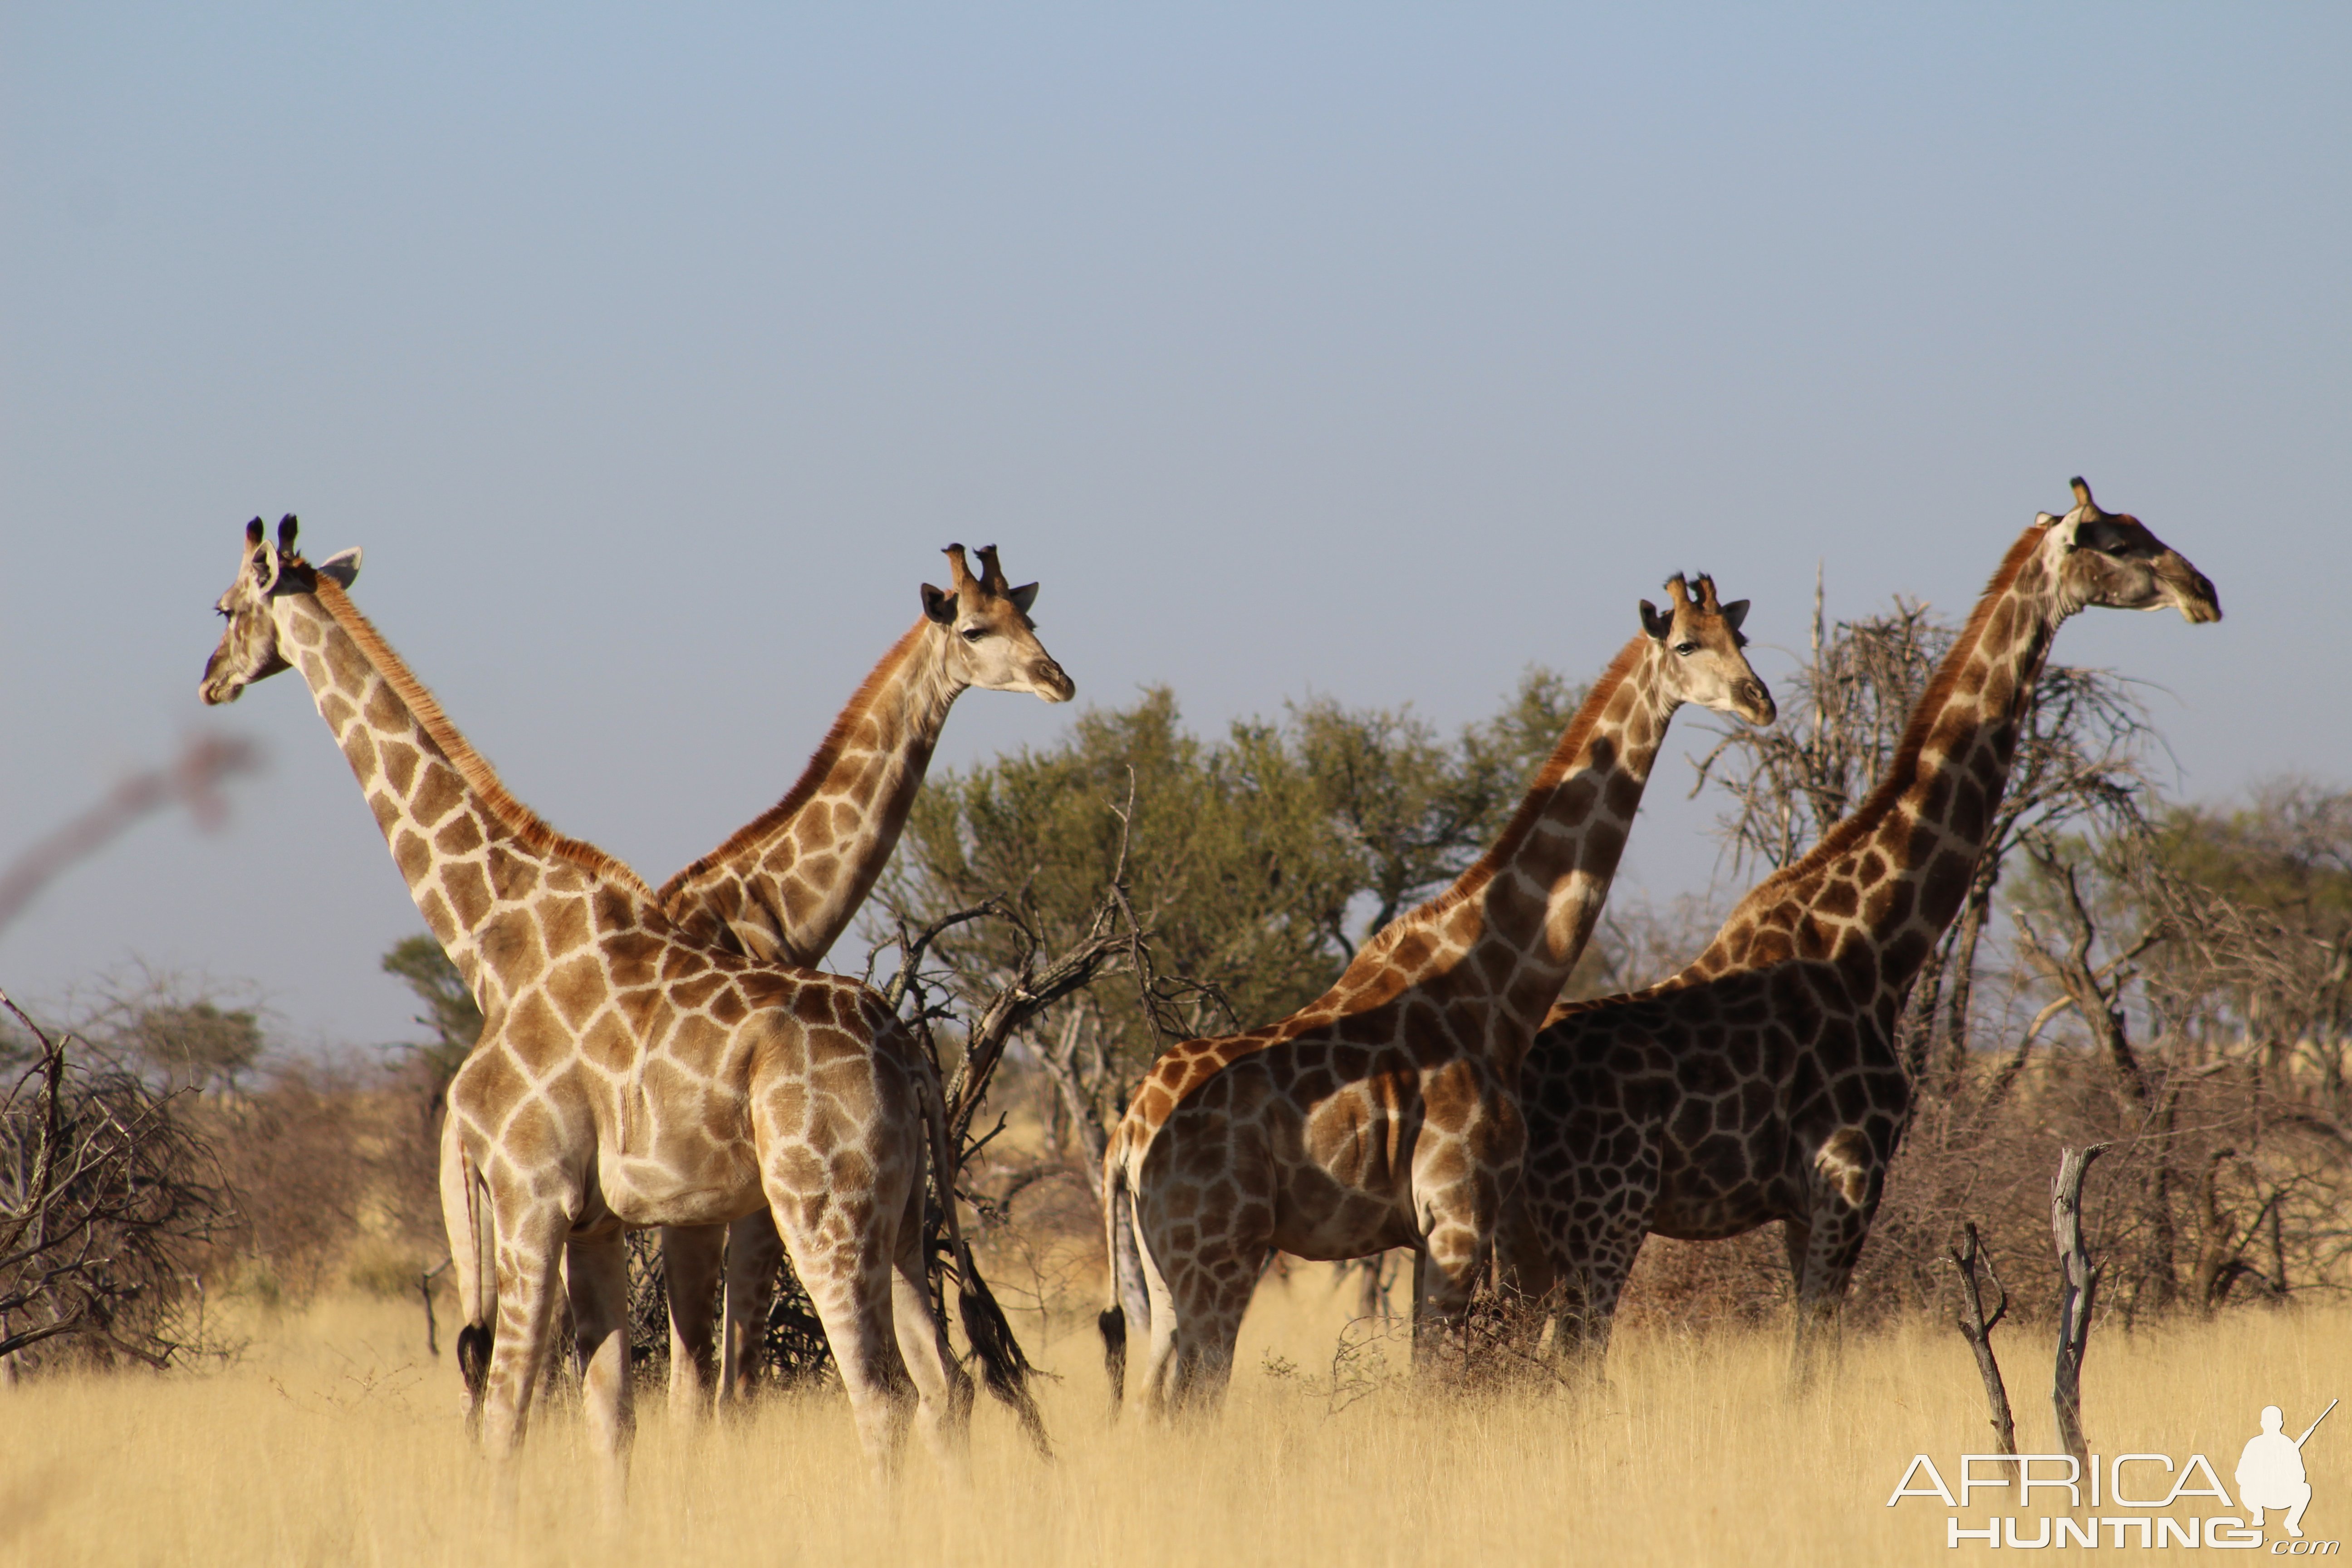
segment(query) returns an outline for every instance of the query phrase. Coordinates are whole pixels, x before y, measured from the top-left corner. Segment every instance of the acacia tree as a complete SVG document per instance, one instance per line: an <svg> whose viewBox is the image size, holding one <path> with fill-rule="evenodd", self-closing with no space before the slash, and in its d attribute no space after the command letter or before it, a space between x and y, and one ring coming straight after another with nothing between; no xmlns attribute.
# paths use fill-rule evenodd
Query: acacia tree
<svg viewBox="0 0 2352 1568"><path fill-rule="evenodd" d="M2297 1285L2333 1280L2348 1246L2340 1217L2352 1189L2352 1135L2346 1131L2342 1056L2347 930L2352 909L2352 799L2304 781L2273 781L2238 808L2171 807L2146 831L2030 844L2034 873L2018 889L2020 952L2048 999L2041 1013L2085 1040L2106 1067L2123 1166L2113 1197L2127 1312L2180 1302L2209 1311L2237 1295L2277 1300ZM2014 1078L2034 1042L2026 1040L2002 1071Z"/></svg>
<svg viewBox="0 0 2352 1568"><path fill-rule="evenodd" d="M406 984L426 1010L413 1020L434 1032L434 1040L412 1047L430 1081L433 1108L436 1110L446 1085L479 1037L485 1021L475 998L438 942L428 933L420 932L399 941L381 956L380 968Z"/></svg>
<svg viewBox="0 0 2352 1568"><path fill-rule="evenodd" d="M1103 889L1120 888L1133 931L1149 944L1149 973L1122 960L1118 984L1088 984L1027 1015L1019 1038L1048 1085L1045 1114L1056 1146L1066 1137L1094 1183L1108 1131L1132 1083L1166 1042L1281 1017L1326 990L1365 937L1457 876L1502 826L1534 768L1549 753L1582 695L1555 674L1534 668L1497 714L1466 728L1450 743L1410 710L1346 709L1326 698L1291 706L1280 721L1240 721L1213 742L1183 729L1172 692L1155 688L1129 708L1085 712L1062 742L959 773L934 773L880 893L884 918L914 931L992 900L1011 917L942 929L932 950L952 992L975 1001L1013 984L1036 952L1074 952L1101 922Z"/></svg>

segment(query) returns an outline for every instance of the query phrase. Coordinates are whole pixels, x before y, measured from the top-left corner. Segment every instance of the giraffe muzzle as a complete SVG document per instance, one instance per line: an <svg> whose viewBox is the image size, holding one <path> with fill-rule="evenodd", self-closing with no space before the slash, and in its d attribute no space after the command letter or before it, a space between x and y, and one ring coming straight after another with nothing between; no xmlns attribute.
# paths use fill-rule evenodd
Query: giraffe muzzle
<svg viewBox="0 0 2352 1568"><path fill-rule="evenodd" d="M2168 559L2158 562L2155 573L2167 595L2187 621L2191 625L2216 623L2223 617L2212 583L2174 552Z"/></svg>

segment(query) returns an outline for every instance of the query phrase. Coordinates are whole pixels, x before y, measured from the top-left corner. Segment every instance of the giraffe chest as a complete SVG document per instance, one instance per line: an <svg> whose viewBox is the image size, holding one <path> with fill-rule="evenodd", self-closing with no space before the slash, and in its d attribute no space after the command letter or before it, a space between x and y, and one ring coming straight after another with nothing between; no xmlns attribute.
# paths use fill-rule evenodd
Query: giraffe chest
<svg viewBox="0 0 2352 1568"><path fill-rule="evenodd" d="M599 1141L594 1193L603 1208L626 1225L693 1225L731 1220L763 1205L758 1154L745 1096L712 1082L674 1083L656 1061L648 1074L650 1093L614 1084L601 1119L612 1131Z"/></svg>

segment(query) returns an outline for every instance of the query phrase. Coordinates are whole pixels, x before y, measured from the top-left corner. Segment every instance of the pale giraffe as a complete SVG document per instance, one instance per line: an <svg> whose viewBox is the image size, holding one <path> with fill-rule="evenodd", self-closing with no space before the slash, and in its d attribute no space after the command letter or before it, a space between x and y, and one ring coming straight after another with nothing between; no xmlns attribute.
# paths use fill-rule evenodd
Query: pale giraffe
<svg viewBox="0 0 2352 1568"><path fill-rule="evenodd" d="M1867 1234L1911 1101L1895 1034L1910 986L1964 899L2007 779L2021 724L2055 629L2084 606L2179 610L2192 625L2221 618L2212 584L2133 517L2104 513L2078 477L2075 508L2061 519L2043 514L2013 543L1910 720L1885 774L1867 798L1808 854L1748 892L1703 953L1681 973L1635 994L1559 1005L1529 1051L1519 1085L1528 1139L1521 1202L1507 1222L1506 1270L1531 1295L1561 1286L1559 1347L1599 1364L1622 1289L1644 1236L1715 1240L1781 1219L1798 1302L1794 1375L1805 1379L1815 1331L1833 1318Z"/></svg>
<svg viewBox="0 0 2352 1568"><path fill-rule="evenodd" d="M1397 919L1366 943L1328 993L1288 1018L1249 1034L1189 1042L1164 1052L1144 1080L1107 1148L1105 1195L1115 1304L1101 1316L1115 1396L1122 1385L1128 1326L1150 1329L1150 1354L1142 1391L1147 1410L1213 1405L1222 1397L1241 1320L1269 1253L1339 1260L1412 1246L1425 1257L1422 1301L1447 1321L1458 1317L1488 1253L1501 1201L1516 1178L1524 1133L1515 1103L1519 1060L1592 931L1672 714L1686 700L1769 724L1773 701L1740 651L1746 601L1718 605L1712 580L1699 576L1696 601L1677 576L1664 614L1643 601L1639 632L1602 673L1496 843L1439 898Z"/></svg>
<svg viewBox="0 0 2352 1568"><path fill-rule="evenodd" d="M251 522L236 580L216 606L228 622L200 688L207 704L234 700L251 681L296 667L352 767L425 920L472 990L486 1019L481 1037L450 1085L442 1152L442 1196L467 1322L457 1346L487 1449L503 1460L521 1439L551 1329L558 1272L572 1242L572 1296L593 1447L603 1460L607 1500L618 1500L633 1426L626 1346L625 1227L725 1222L766 1205L824 1322L864 1448L879 1471L894 1468L911 1415L946 1462L956 1466L971 1391L930 1302L920 1236L927 1122L939 1137L938 1087L912 1038L874 992L852 981L743 959L681 936L635 875L595 847L556 833L513 797L347 597L356 551L312 566L296 552L290 515L273 548Z"/></svg>
<svg viewBox="0 0 2352 1568"><path fill-rule="evenodd" d="M992 545L980 549L981 572L971 572L961 544L950 545L950 587L921 586L922 618L899 638L859 686L797 781L779 803L673 878L657 891L662 907L685 934L764 962L812 967L822 960L861 907L895 848L953 702L969 688L1033 693L1051 703L1069 700L1075 685L1039 642L1028 614L1039 585L1010 585ZM665 1227L662 1239L671 1329L671 1405L677 1415L698 1413L706 1404L713 1339L710 1306L724 1249L727 1286L718 1399L740 1398L757 1374L761 1337L783 1247L770 1215L761 1210L725 1227Z"/></svg>

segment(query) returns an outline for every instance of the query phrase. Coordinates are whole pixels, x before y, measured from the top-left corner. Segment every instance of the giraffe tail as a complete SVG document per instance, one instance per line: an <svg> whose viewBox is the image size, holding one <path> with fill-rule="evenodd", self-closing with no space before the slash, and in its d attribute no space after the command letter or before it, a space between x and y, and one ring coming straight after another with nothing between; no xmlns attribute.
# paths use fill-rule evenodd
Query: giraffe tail
<svg viewBox="0 0 2352 1568"><path fill-rule="evenodd" d="M1133 1218L1133 1196L1118 1135L1115 1133L1106 1162L1104 1190L1107 1259L1113 1300L1097 1317L1097 1327L1104 1343L1112 1415L1115 1420L1124 1401L1129 1327L1149 1329L1150 1319L1149 1296L1145 1288Z"/></svg>
<svg viewBox="0 0 2352 1568"><path fill-rule="evenodd" d="M981 1365L982 1382L992 1396L1011 1409L1042 1458L1051 1460L1054 1456L1043 1417L1028 1382L1034 1370L1021 1348L1010 1324L978 1268L958 1217L949 1128L942 1098L934 1076L919 1071L925 1121L931 1139L933 1167L939 1177L939 1194L958 1283L959 1313L968 1344Z"/></svg>
<svg viewBox="0 0 2352 1568"><path fill-rule="evenodd" d="M479 1420L495 1338L496 1305L495 1237L482 1178L463 1148L455 1116L446 1119L442 1137L439 1186L461 1322L455 1354L467 1391L467 1413L469 1428Z"/></svg>

